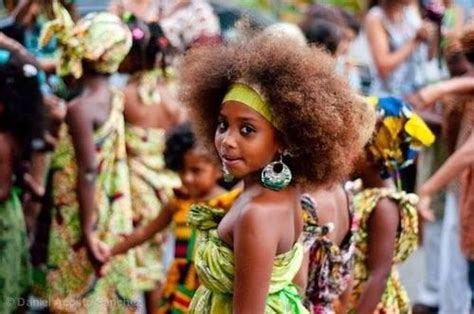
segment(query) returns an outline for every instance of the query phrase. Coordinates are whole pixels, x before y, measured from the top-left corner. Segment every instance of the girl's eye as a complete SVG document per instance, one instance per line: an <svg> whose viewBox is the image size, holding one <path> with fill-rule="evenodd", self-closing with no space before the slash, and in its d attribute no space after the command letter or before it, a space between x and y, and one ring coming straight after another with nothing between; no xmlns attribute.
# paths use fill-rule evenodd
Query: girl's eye
<svg viewBox="0 0 474 314"><path fill-rule="evenodd" d="M249 135L254 132L255 132L255 129L249 126L243 126L241 129L241 134L245 135Z"/></svg>
<svg viewBox="0 0 474 314"><path fill-rule="evenodd" d="M227 123L224 121L219 121L217 127L217 131L220 133L224 132L227 128Z"/></svg>

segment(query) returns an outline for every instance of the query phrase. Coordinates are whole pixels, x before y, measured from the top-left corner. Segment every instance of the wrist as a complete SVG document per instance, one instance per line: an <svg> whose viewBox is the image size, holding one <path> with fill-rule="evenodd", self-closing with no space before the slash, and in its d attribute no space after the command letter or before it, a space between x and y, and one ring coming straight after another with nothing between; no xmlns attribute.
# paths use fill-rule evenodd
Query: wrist
<svg viewBox="0 0 474 314"><path fill-rule="evenodd" d="M425 199L426 197L430 198L432 193L430 190L430 188L427 184L423 184L419 189L417 193L420 198L424 197Z"/></svg>

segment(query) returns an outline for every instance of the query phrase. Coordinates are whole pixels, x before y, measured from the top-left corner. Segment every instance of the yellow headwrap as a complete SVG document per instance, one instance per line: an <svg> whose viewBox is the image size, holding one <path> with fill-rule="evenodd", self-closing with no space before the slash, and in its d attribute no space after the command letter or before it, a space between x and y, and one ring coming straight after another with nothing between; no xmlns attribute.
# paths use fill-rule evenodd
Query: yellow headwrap
<svg viewBox="0 0 474 314"><path fill-rule="evenodd" d="M258 92L254 88L249 85L242 83L233 83L230 87L222 102L223 103L230 101L236 101L246 105L261 115L275 127L278 128L277 122L273 114L272 114L270 106Z"/></svg>
<svg viewBox="0 0 474 314"><path fill-rule="evenodd" d="M54 34L58 38L59 60L57 68L57 73L62 76L71 74L77 78L81 77L83 72L82 65L83 60L89 61L97 72L102 73L112 73L116 71L122 61L128 53L132 44L132 36L127 26L115 15L108 13L91 13L84 17L75 25L67 10L60 4L54 0L53 7L55 19L47 23L43 29L39 41L41 46L46 45Z"/></svg>

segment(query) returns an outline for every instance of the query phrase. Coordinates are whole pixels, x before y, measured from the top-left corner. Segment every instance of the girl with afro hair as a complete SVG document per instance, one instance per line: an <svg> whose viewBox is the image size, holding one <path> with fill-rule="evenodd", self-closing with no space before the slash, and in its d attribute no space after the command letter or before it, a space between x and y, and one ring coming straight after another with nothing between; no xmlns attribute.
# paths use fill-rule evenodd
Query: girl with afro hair
<svg viewBox="0 0 474 314"><path fill-rule="evenodd" d="M194 296L190 309L190 313L308 313L295 286L292 282L302 263L304 252L303 214L300 199L302 191L333 184L345 177L351 169L353 157L360 153L374 125L373 113L335 72L331 58L319 49L300 45L290 45L286 37L262 33L249 37L243 36L233 43L197 48L189 52L184 59L181 75L182 83L182 99L187 106L199 139L205 142L220 158L226 179L234 177L243 181L243 191L229 210L201 205L193 205L187 221L200 232L195 247L195 266L202 284Z"/></svg>

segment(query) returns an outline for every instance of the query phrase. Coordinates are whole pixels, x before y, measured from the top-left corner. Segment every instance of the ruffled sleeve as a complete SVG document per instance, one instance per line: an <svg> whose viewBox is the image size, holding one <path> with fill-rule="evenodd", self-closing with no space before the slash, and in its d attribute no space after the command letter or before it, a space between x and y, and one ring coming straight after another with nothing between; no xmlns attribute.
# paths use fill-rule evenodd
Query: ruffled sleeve
<svg viewBox="0 0 474 314"><path fill-rule="evenodd" d="M358 239L356 241L366 243L367 231L367 224L370 216L380 199L384 198L388 198L397 203L400 211L400 224L397 236L393 261L395 263L399 263L405 260L416 250L418 242L418 218L416 209L416 205L418 201L417 195L400 191L396 191L392 189L367 189L356 195L354 199L354 203L356 207L356 217L360 224L361 229L357 235Z"/></svg>

